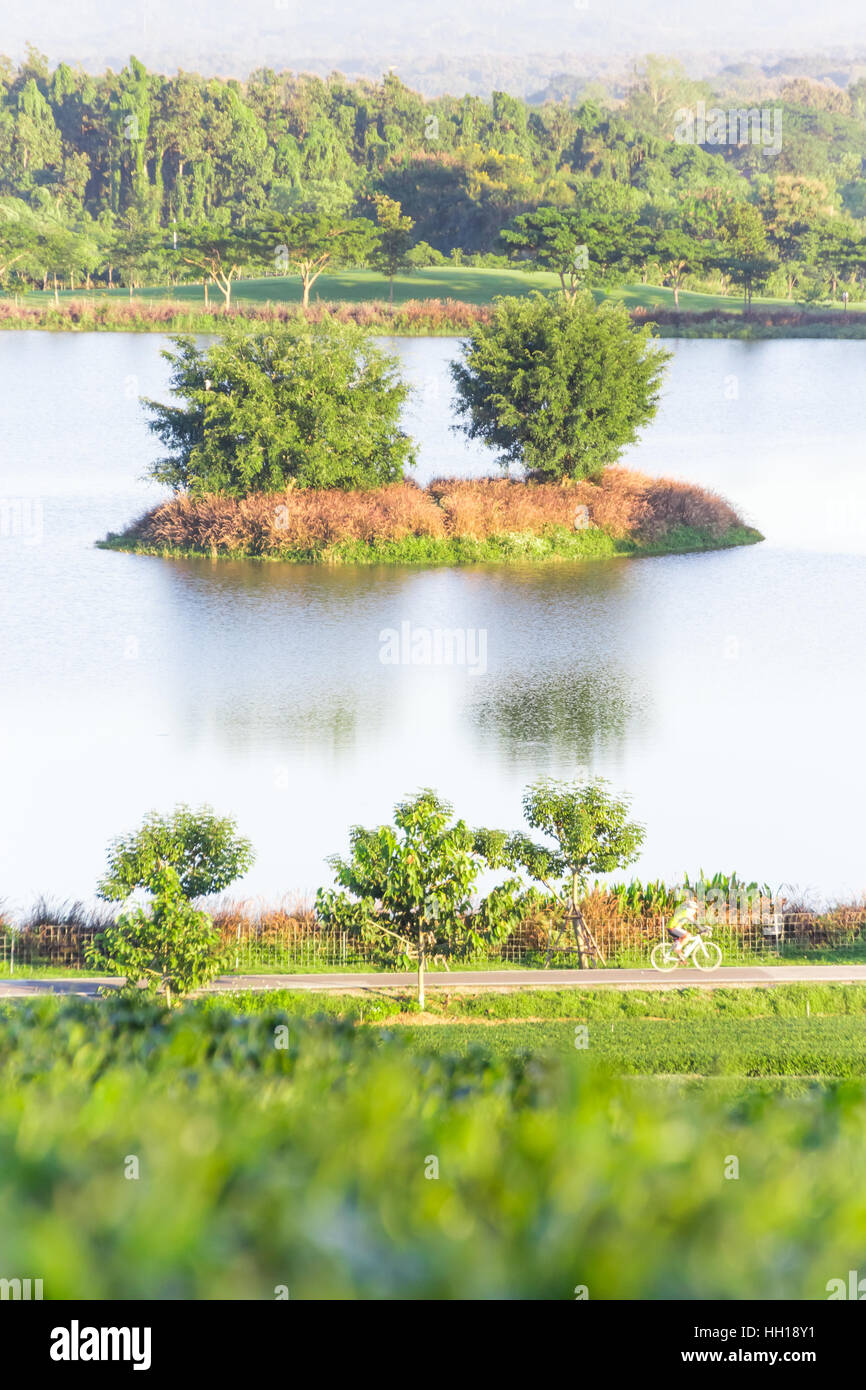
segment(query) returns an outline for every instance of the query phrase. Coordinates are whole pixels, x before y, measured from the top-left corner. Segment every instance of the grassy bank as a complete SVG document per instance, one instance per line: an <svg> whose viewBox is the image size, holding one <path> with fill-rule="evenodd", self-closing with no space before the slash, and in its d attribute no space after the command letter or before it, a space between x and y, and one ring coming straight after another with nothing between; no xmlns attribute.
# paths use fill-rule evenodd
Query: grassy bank
<svg viewBox="0 0 866 1390"><path fill-rule="evenodd" d="M202 285L140 288L131 297L126 290L60 293L55 301L53 294L34 292L20 298L0 297L0 329L40 329L64 331L189 332L213 333L225 327L226 319L277 323L301 314L299 281L295 278L269 277L236 282L228 315L213 288L206 305ZM327 316L356 322L383 334L431 336L464 334L473 323L487 318L496 296L558 291L559 277L548 273L531 274L520 270L438 266L395 278L393 309L388 304L388 281L371 271L354 271L320 277L307 316L314 319ZM641 284L594 290L596 298L623 301L637 322L654 322L661 337L734 337L738 338L819 337L859 338L866 336L866 306L807 308L782 300L756 298L749 310L738 297L681 291L678 306L670 289Z"/></svg>
<svg viewBox="0 0 866 1390"><path fill-rule="evenodd" d="M624 469L611 468L596 483L538 485L498 479L438 480L424 489L407 482L367 491L301 490L236 498L223 496L177 497L155 508L120 535L111 535L100 543L104 548L167 556L216 556L334 564L397 564L450 565L467 563L596 559L620 555L679 553L749 544L763 539L721 497L675 480L647 478Z"/></svg>
<svg viewBox="0 0 866 1390"><path fill-rule="evenodd" d="M806 984L653 990L622 990L607 988L454 991L433 991L425 1004L425 1019L440 1023L456 1022L575 1021L609 1024L632 1020L691 1021L761 1019L800 1021L813 1018L863 1018L866 1014L866 986L859 984ZM380 994L310 993L300 990L281 989L258 993L241 991L230 995L213 995L199 1000L198 1007L205 1011L226 1008L245 1013L267 1013L277 1008L301 1017L329 1016L359 1023L384 1021L394 1018L412 1019L418 1015L418 1004L413 993L396 990Z"/></svg>

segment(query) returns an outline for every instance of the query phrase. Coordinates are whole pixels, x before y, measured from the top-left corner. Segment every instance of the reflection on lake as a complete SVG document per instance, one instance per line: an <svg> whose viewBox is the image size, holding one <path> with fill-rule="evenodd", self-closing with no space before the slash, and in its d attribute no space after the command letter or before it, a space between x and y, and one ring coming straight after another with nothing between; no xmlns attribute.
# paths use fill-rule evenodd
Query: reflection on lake
<svg viewBox="0 0 866 1390"><path fill-rule="evenodd" d="M711 555L591 564L449 570L326 569L251 562L170 561L95 551L92 539L122 525L159 495L138 480L154 451L135 398L165 393L166 370L153 336L2 334L2 496L39 502L41 534L0 537L3 603L2 746L5 794L0 812L0 898L23 907L38 893L88 897L102 866L105 842L151 808L206 801L236 814L260 855L243 891L268 895L315 888L327 875L323 856L345 847L347 826L386 819L396 798L424 784L438 787L471 822L518 826L522 785L541 772L567 777L589 768L630 792L649 833L639 872L652 876L720 867L835 893L863 888L857 796L865 769L859 716L866 672L859 622L865 596L862 378L866 345L852 342L679 343L662 413L627 461L648 471L687 477L725 492L769 537L763 546ZM420 476L488 470L491 458L450 431L448 364L456 343L437 339L395 343L418 389L409 425L421 444ZM401 626L486 632L486 668L383 664L381 633Z"/></svg>

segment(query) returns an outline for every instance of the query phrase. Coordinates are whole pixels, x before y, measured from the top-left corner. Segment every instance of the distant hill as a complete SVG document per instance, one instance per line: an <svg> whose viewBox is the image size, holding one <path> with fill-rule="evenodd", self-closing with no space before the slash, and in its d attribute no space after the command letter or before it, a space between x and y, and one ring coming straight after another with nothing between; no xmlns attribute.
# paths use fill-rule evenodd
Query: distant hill
<svg viewBox="0 0 866 1390"><path fill-rule="evenodd" d="M723 7L699 7L685 0L619 0L612 6L593 0L485 0L438 0L435 5L408 5L405 0L322 0L314 6L297 0L186 0L140 0L136 5L118 5L115 0L4 0L0 49L17 62L30 41L54 63L61 60L95 71L123 66L133 52L151 69L172 74L178 67L208 75L243 77L257 67L377 77L392 66L411 87L428 95L471 92L486 95L496 88L540 100L600 80L613 90L623 84L636 56L657 51L681 57L695 76L711 76L723 70L734 76L804 76L844 83L866 70L861 0L831 0L820 6L791 6L788 0L727 0Z"/></svg>

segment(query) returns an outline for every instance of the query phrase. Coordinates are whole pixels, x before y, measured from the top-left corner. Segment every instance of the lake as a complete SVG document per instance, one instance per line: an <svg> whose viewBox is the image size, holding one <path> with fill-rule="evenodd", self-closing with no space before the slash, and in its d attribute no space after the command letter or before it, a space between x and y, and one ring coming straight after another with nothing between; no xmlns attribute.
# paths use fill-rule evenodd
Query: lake
<svg viewBox="0 0 866 1390"><path fill-rule="evenodd" d="M174 561L99 551L93 540L121 528L162 494L140 479L159 444L147 432L138 395L165 397L168 370L156 335L0 333L2 668L0 850L0 900L19 911L39 896L91 898L110 837L133 828L146 810L185 801L234 814L259 853L255 868L234 892L272 899L329 881L325 855L346 850L348 826L388 820L395 800L424 785L438 788L471 823L519 827L522 789L536 775L600 774L627 793L649 833L636 875L671 878L720 868L830 897L859 894L866 884L859 799L866 766L862 733L866 655L860 624L866 607L865 342L677 342L660 414L624 462L719 489L768 537L763 545L714 554L535 567L479 567L460 570L334 569L251 562ZM416 394L406 420L420 445L419 478L493 470L493 456L453 434L447 367L456 339L395 340ZM440 629L461 629L468 646L463 665L402 662Z"/></svg>

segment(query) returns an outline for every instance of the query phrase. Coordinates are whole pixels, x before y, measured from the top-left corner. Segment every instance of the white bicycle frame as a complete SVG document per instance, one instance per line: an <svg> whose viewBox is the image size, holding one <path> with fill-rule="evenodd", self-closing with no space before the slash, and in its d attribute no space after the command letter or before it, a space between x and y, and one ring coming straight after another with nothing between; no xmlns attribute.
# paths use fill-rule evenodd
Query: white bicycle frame
<svg viewBox="0 0 866 1390"><path fill-rule="evenodd" d="M666 960L674 959L681 960L689 959L699 945L703 944L705 933L693 934L680 955L676 952L674 942L663 937L662 943L665 947L665 956Z"/></svg>

